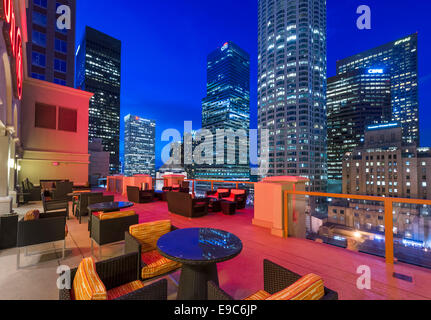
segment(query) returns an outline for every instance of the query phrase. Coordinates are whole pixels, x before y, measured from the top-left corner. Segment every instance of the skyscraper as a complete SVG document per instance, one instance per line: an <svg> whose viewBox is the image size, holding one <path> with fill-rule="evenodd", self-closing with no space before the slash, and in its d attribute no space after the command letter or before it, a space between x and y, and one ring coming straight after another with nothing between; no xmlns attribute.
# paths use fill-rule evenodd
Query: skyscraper
<svg viewBox="0 0 431 320"><path fill-rule="evenodd" d="M77 50L76 77L76 87L95 94L90 101L89 114L89 141L91 142L97 138L102 139L102 143L105 151L110 152L110 173L118 173L120 170L119 151L120 139L120 102L121 80L121 41L120 41L90 27L86 27L85 33L82 41Z"/></svg>
<svg viewBox="0 0 431 320"><path fill-rule="evenodd" d="M332 182L338 186L338 190L333 192L341 193L342 179L342 162L343 158L347 152L351 152L363 142L365 131L367 126L375 123L389 122L392 116L391 103L391 92L390 75L385 73L382 69L357 69L333 77L328 79L327 99L328 131L328 181L332 186Z"/></svg>
<svg viewBox="0 0 431 320"><path fill-rule="evenodd" d="M322 191L326 189L326 92L326 0L259 0L258 35L258 130L269 129L269 176L288 175L309 177L310 181L308 188L311 191Z"/></svg>
<svg viewBox="0 0 431 320"><path fill-rule="evenodd" d="M249 54L232 42L228 42L208 55L207 66L207 94L202 103L202 128L208 130L213 134L214 150L214 165L197 165L195 174L198 179L245 180L250 180L250 167L248 157L248 134L250 123L250 61ZM216 137L217 130L224 130L238 133L235 143L235 151L227 145L235 140L227 138ZM223 150L216 150L216 142ZM246 151L241 154L240 150Z"/></svg>
<svg viewBox="0 0 431 320"><path fill-rule="evenodd" d="M401 124L403 128L403 138L406 143L416 143L419 147L419 111L418 88L418 68L417 35L416 33L409 36L347 58L337 62L337 74L342 74L360 68L367 68L382 69L391 76L392 120Z"/></svg>
<svg viewBox="0 0 431 320"><path fill-rule="evenodd" d="M156 173L155 168L155 136L156 122L128 114L124 119L125 123L125 127L124 160L125 160L124 167L124 171L125 175L130 176L137 174L148 174L155 178Z"/></svg>
<svg viewBox="0 0 431 320"><path fill-rule="evenodd" d="M27 16L27 22L28 40L27 45L28 73L31 77L71 87L74 87L75 57L75 24L76 0L34 0L28 1ZM62 5L67 5L70 9L71 25L71 29L63 29L61 30L57 28L57 20L60 15L56 13L57 8Z"/></svg>

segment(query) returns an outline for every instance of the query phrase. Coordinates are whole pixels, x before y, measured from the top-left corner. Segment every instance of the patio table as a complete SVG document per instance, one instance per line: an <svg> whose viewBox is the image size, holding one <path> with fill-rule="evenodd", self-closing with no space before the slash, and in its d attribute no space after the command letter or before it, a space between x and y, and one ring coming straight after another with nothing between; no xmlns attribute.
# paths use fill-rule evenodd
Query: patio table
<svg viewBox="0 0 431 320"><path fill-rule="evenodd" d="M203 228L193 228L189 229L180 229L164 235L158 241L157 246L159 253L168 259L182 263L182 268L177 299L180 300L207 300L207 282L212 281L217 284L219 284L217 268L217 263L223 262L232 259L241 253L243 246L241 240L233 234L222 230Z"/></svg>
<svg viewBox="0 0 431 320"><path fill-rule="evenodd" d="M131 202L125 202L119 201L121 202L106 202L93 204L88 206L88 209L90 213L95 212L93 211L108 212L113 212L118 211L122 209L129 208L135 205Z"/></svg>

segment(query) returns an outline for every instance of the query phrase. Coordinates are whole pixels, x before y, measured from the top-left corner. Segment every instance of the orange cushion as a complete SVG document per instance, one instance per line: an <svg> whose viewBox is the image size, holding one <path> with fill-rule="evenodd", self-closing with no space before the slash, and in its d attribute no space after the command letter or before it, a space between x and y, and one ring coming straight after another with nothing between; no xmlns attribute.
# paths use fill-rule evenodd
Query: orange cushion
<svg viewBox="0 0 431 320"><path fill-rule="evenodd" d="M256 301L265 300L271 296L269 293L263 290L261 290L245 299L243 300L247 300Z"/></svg>
<svg viewBox="0 0 431 320"><path fill-rule="evenodd" d="M218 195L220 193L228 193L231 191L228 189L218 189L217 191Z"/></svg>
<svg viewBox="0 0 431 320"><path fill-rule="evenodd" d="M31 210L26 213L24 217L24 221L31 221L38 220L40 216L40 214L39 210Z"/></svg>
<svg viewBox="0 0 431 320"><path fill-rule="evenodd" d="M157 248L157 242L161 236L170 232L171 230L171 220L161 220L163 221L158 221L146 223L130 226L129 231L130 235L131 235L139 241L142 246L142 252L146 252L154 250Z"/></svg>
<svg viewBox="0 0 431 320"><path fill-rule="evenodd" d="M108 300L114 300L118 298L138 290L144 288L144 283L138 280L121 286L110 290L107 293Z"/></svg>
<svg viewBox="0 0 431 320"><path fill-rule="evenodd" d="M287 288L273 295L265 300L320 300L324 295L324 284L322 278L314 274L310 274L303 277L295 283Z"/></svg>
<svg viewBox="0 0 431 320"><path fill-rule="evenodd" d="M170 260L162 256L157 250L142 253L141 258L145 265L142 270L142 279L148 279L162 275L168 273L177 269L181 267L180 263Z"/></svg>
<svg viewBox="0 0 431 320"><path fill-rule="evenodd" d="M94 259L91 257L82 260L79 266L73 282L73 295L76 300L107 300L107 293L106 289L104 285L97 274Z"/></svg>
<svg viewBox="0 0 431 320"><path fill-rule="evenodd" d="M231 190L231 194L236 195L243 195L245 194L245 190L235 189L236 190Z"/></svg>
<svg viewBox="0 0 431 320"><path fill-rule="evenodd" d="M105 220L114 219L125 217L132 216L136 214L135 211L122 211L118 212L102 213L99 216L100 221L101 220Z"/></svg>

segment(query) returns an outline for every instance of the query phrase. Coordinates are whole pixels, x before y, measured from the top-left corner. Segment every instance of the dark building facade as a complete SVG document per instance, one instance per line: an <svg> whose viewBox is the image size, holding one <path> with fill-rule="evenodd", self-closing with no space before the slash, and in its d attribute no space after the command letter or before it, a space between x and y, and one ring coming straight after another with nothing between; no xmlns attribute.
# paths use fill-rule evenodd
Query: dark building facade
<svg viewBox="0 0 431 320"><path fill-rule="evenodd" d="M341 193L342 169L342 164L343 158L347 152L351 152L363 142L365 131L367 126L376 123L389 122L392 114L391 109L391 91L390 76L382 71L384 69L357 69L333 77L328 79L327 97L328 149L328 179L330 184L338 182Z"/></svg>
<svg viewBox="0 0 431 320"><path fill-rule="evenodd" d="M27 19L28 41L27 43L28 75L34 78L67 86L74 87L75 59L75 24L76 0L28 0ZM71 29L59 29L57 26L57 20L60 15L56 13L57 8L62 5L70 7Z"/></svg>
<svg viewBox="0 0 431 320"><path fill-rule="evenodd" d="M90 101L89 114L89 143L96 139L102 139L102 143L105 151L110 153L110 173L120 173L119 147L120 145L120 102L121 80L121 41L120 41L90 27L86 27L84 36L77 50L76 57L76 87L80 89L94 93L94 95Z"/></svg>
<svg viewBox="0 0 431 320"><path fill-rule="evenodd" d="M213 135L214 149L214 165L197 165L195 173L197 179L244 180L250 180L250 169L248 153L248 134L250 126L250 61L249 54L232 42L228 42L208 55L207 66L207 94L202 103L202 129L210 130ZM230 130L238 134L235 143L235 151L227 146L229 139L225 136L216 138L217 130ZM223 155L216 150L216 143L224 149ZM233 161L228 161L229 156Z"/></svg>
<svg viewBox="0 0 431 320"><path fill-rule="evenodd" d="M352 70L363 68L383 69L384 72L390 75L391 85L392 121L400 123L403 129L403 140L407 143L414 143L419 146L419 110L418 87L418 36L416 33L407 37L355 55L337 62L337 74L343 74Z"/></svg>
<svg viewBox="0 0 431 320"><path fill-rule="evenodd" d="M155 164L155 146L156 122L128 114L124 119L125 125L124 158L124 174L128 176L132 176L136 174L148 174L155 178L156 177Z"/></svg>

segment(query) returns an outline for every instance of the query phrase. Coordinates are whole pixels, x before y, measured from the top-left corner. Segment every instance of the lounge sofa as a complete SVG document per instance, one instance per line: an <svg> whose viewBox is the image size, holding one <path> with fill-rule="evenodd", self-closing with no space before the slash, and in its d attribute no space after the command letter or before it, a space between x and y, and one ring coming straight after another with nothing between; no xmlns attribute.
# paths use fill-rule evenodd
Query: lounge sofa
<svg viewBox="0 0 431 320"><path fill-rule="evenodd" d="M168 192L167 195L168 208L169 212L190 218L195 218L205 216L208 214L209 198L197 199L193 199L191 195L186 193L176 192Z"/></svg>

